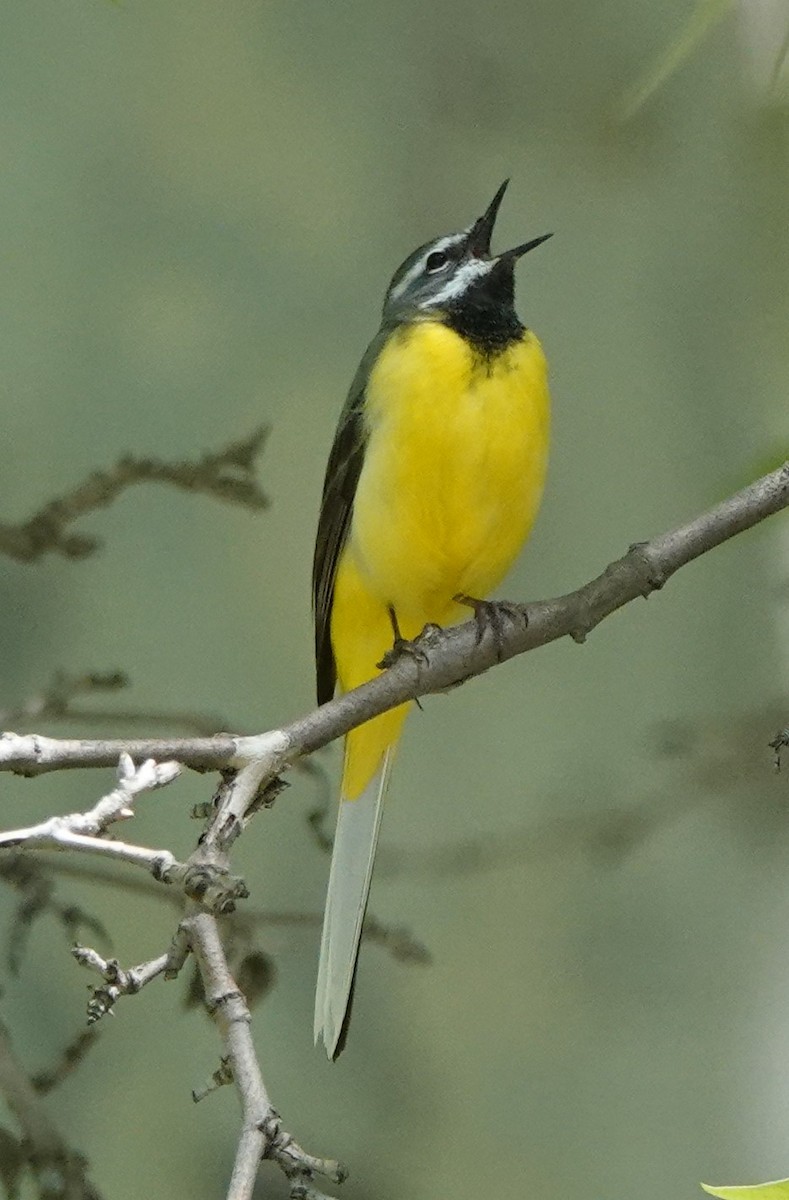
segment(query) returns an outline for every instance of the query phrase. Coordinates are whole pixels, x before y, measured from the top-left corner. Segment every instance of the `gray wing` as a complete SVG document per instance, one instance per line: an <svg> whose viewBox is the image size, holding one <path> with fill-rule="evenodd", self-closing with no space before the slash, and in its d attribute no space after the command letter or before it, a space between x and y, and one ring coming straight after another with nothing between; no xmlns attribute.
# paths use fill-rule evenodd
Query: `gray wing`
<svg viewBox="0 0 789 1200"><path fill-rule="evenodd" d="M323 704L332 698L336 683L336 669L330 634L330 625L337 566L348 535L357 485L363 464L367 438L364 415L367 382L373 365L389 333L390 328L382 328L370 344L357 370L338 424L326 471L313 562L313 602L317 691L318 704Z"/></svg>

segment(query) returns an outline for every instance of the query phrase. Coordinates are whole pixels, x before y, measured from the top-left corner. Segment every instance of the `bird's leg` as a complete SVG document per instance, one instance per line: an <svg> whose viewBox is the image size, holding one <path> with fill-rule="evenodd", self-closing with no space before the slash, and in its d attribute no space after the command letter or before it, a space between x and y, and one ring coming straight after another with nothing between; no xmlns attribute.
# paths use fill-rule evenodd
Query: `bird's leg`
<svg viewBox="0 0 789 1200"><path fill-rule="evenodd" d="M393 666L401 657L406 656L414 660L418 666L429 664L427 648L431 639L441 631L439 626L428 623L414 640L405 639L402 635L394 607L390 605L388 610L393 632L393 645L377 665L379 669L383 670Z"/></svg>
<svg viewBox="0 0 789 1200"><path fill-rule="evenodd" d="M389 604L388 609L388 613L392 627L393 636L395 644L402 644L406 640L402 637L396 612L393 606Z"/></svg>
<svg viewBox="0 0 789 1200"><path fill-rule="evenodd" d="M453 597L454 601L472 609L477 628L476 643L480 644L486 632L490 631L494 641L498 662L502 660L504 647L503 640L506 619L528 625L528 616L524 607L507 601L493 601L483 600L460 593Z"/></svg>

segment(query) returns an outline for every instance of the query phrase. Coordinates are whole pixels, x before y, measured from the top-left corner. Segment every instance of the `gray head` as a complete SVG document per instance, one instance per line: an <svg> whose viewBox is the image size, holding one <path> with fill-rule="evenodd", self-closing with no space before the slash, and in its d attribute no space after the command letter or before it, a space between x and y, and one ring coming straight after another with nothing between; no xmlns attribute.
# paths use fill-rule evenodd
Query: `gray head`
<svg viewBox="0 0 789 1200"><path fill-rule="evenodd" d="M443 236L425 244L412 253L395 272L386 294L383 314L385 320L406 311L456 310L460 307L513 307L514 265L519 258L549 238L552 234L545 234L494 257L490 254L490 242L497 214L509 181L505 179L483 215L464 231Z"/></svg>

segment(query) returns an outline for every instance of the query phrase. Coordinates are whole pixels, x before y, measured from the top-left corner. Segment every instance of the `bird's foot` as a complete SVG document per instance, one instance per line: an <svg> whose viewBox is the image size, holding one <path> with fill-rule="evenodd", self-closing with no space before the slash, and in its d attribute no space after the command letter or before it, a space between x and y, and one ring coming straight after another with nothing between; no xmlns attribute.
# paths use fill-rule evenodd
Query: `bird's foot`
<svg viewBox="0 0 789 1200"><path fill-rule="evenodd" d="M387 651L377 666L381 671L393 666L404 657L409 658L419 667L428 665L430 648L442 630L439 625L428 623L415 639L405 639L398 632L395 636L391 649Z"/></svg>
<svg viewBox="0 0 789 1200"><path fill-rule="evenodd" d="M482 600L460 593L452 598L458 603L471 608L474 613L474 618L477 628L477 646L481 643L486 632L490 632L496 648L497 660L502 661L504 650L504 634L507 621L516 622L522 626L528 625L528 616L525 607L511 602Z"/></svg>

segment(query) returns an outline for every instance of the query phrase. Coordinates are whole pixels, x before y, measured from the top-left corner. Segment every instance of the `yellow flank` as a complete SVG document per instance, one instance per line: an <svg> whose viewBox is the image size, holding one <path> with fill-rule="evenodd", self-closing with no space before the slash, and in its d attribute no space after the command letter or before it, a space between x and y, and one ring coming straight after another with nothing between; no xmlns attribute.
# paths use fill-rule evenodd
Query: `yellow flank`
<svg viewBox="0 0 789 1200"><path fill-rule="evenodd" d="M350 534L338 565L332 611L331 634L340 687L346 691L370 679L393 640L388 608L394 607L403 637L414 638L429 621L444 626L470 614L452 600L460 592L483 599L500 583L528 535L539 508L546 471L549 433L549 402L546 363L539 341L528 330L520 341L489 360L478 355L464 339L438 320L423 320L395 329L374 365L366 389L365 408L368 442L357 488ZM386 749L398 739L407 704L352 731L346 740L342 798L358 798L377 771Z"/></svg>

